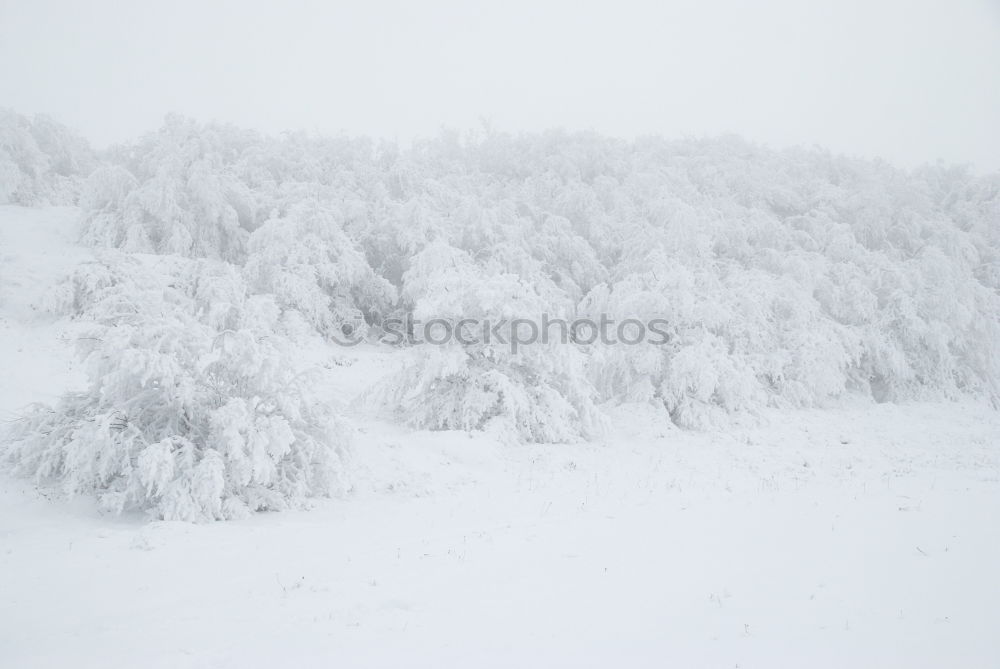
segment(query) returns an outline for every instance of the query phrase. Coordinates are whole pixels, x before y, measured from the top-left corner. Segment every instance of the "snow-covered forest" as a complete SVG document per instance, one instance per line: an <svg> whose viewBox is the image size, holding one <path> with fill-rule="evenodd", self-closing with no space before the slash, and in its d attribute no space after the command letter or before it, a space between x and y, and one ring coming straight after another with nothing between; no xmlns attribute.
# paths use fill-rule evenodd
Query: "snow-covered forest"
<svg viewBox="0 0 1000 669"><path fill-rule="evenodd" d="M276 136L170 115L158 130L101 153L48 117L28 118L7 110L0 117L0 202L30 206L79 206L79 240L96 251L48 293L39 308L92 326L78 342L88 386L29 412L9 429L2 455L16 471L74 492L95 493L107 508L150 510L155 518L193 520L235 518L255 510L280 509L341 489L340 462L350 448L351 423L315 394L334 369L299 370L296 351L320 338L335 347L350 332L365 345L407 349L397 368L354 402L411 428L497 432L510 442L558 443L600 438L609 425L609 410L625 402L647 405L684 430L718 429L768 408L817 407L849 395L877 403L970 398L998 405L1000 392L1000 174L978 175L961 166L931 165L911 171L813 149L773 150L732 137L668 141L653 137L627 142L590 133L448 133L404 147L383 141L292 133ZM663 319L666 342L534 342L515 351L502 343L385 344L386 319L541 319L542 315L567 319Z"/></svg>

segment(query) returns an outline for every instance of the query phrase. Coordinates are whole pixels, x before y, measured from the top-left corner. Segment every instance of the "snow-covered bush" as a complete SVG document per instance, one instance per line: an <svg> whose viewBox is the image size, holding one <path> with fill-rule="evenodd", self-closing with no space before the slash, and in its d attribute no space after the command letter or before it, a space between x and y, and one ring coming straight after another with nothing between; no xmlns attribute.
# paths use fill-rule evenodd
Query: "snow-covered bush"
<svg viewBox="0 0 1000 669"><path fill-rule="evenodd" d="M118 148L116 164L98 170L86 184L84 202L83 240L88 243L114 247L133 252L169 254L242 261L248 236L258 225L258 213L253 192L232 173L232 162L247 146L257 140L255 135L224 126L203 127L177 116L168 116L165 126L158 132L147 136L136 145Z"/></svg>
<svg viewBox="0 0 1000 669"><path fill-rule="evenodd" d="M29 119L10 110L0 108L0 204L41 205L74 205L79 197L82 182L97 166L96 156L87 143L65 127L46 117L39 115Z"/></svg>
<svg viewBox="0 0 1000 669"><path fill-rule="evenodd" d="M357 313L374 323L387 313L396 300L396 290L387 280L375 274L364 256L342 230L338 214L312 200L296 205L286 216L270 220L252 234L249 243L249 253L244 272L253 291L273 294L283 308L296 310L324 336L338 336L342 324L353 322Z"/></svg>
<svg viewBox="0 0 1000 669"><path fill-rule="evenodd" d="M800 284L788 277L756 271L728 272L680 265L661 252L649 254L651 269L634 273L610 286L597 286L581 304L581 311L594 320L604 315L619 323L634 318L647 325L657 320L662 335L648 332L645 340L635 345L596 346L591 359L590 373L605 399L661 402L678 426L705 427L724 423L728 414L766 405L812 405L847 391L851 365L857 362L861 347L846 327L824 317L819 306Z"/></svg>
<svg viewBox="0 0 1000 669"><path fill-rule="evenodd" d="M94 493L109 511L144 510L158 518L195 521L234 518L259 510L278 510L301 504L310 497L334 494L340 487L341 464L351 433L325 402L315 396L309 374L301 371L281 338L274 335L279 311L269 296L248 297L237 273L224 267L175 261L174 272L150 258L129 257L85 267L70 280L62 304L72 312L104 324L81 341L89 378L87 389L65 394L54 407L38 406L13 426L2 449L3 457L21 474L61 484L68 493Z"/></svg>
<svg viewBox="0 0 1000 669"><path fill-rule="evenodd" d="M594 391L586 376L584 357L574 345L560 341L557 332L547 344L540 341L512 347L515 338L525 341L532 336L526 322L540 324L547 307L534 289L516 276L487 265L477 265L469 255L442 242L430 244L416 256L404 280L416 325L415 340L434 340L416 352L415 359L400 372L383 380L363 399L382 403L408 424L427 429L495 430L520 440L534 442L568 442L601 434L605 421L594 403ZM436 318L455 327L447 344L437 345L444 333L427 326ZM469 329L457 330L462 319L470 319ZM499 337L486 332L502 320L504 324L495 330ZM523 318L523 329L515 322Z"/></svg>

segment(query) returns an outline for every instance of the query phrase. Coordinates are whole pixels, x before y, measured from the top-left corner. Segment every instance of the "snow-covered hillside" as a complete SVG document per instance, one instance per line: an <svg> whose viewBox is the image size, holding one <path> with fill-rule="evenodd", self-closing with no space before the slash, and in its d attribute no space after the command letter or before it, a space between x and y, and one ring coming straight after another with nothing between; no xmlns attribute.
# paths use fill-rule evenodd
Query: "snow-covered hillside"
<svg viewBox="0 0 1000 669"><path fill-rule="evenodd" d="M0 665L7 667L109 667L420 666L563 666L884 667L995 666L1000 647L995 631L1000 615L1000 524L1000 414L978 401L877 403L853 394L823 409L763 408L719 430L684 431L653 403L628 401L602 406L610 427L599 439L569 444L515 444L503 432L415 430L387 421L367 403L351 401L394 374L412 352L365 344L347 348L326 342L306 328L299 335L296 364L323 370L313 389L352 425L354 445L343 465L347 489L334 499L313 499L310 508L216 523L149 522L141 513L103 514L89 495L68 500L51 487L0 474ZM87 387L72 351L93 324L64 314L64 277L95 256L75 243L77 209L0 208L0 416L13 421L30 401L56 402L62 391Z"/></svg>

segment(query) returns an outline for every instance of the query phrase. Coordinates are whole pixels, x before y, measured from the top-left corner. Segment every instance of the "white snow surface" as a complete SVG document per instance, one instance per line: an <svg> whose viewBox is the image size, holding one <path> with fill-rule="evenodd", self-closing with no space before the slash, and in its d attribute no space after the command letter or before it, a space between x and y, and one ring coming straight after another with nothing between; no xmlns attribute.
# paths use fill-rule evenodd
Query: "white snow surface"
<svg viewBox="0 0 1000 669"><path fill-rule="evenodd" d="M769 411L723 432L683 432L647 405L606 407L616 428L600 443L513 446L482 433L412 431L354 411L358 439L348 466L352 488L344 498L318 501L311 510L257 515L248 520L197 525L100 514L88 498L67 499L27 481L0 474L0 667L327 667L331 666L504 667L602 666L761 667L994 667L1000 665L1000 413L973 403L875 404L858 400L819 410ZM52 284L90 253L74 244L76 209L0 207L0 419L12 421L29 401L48 401L84 381L72 352L78 324L52 318L39 308ZM399 363L392 349L315 347L302 357L330 367L329 397L342 406Z"/></svg>

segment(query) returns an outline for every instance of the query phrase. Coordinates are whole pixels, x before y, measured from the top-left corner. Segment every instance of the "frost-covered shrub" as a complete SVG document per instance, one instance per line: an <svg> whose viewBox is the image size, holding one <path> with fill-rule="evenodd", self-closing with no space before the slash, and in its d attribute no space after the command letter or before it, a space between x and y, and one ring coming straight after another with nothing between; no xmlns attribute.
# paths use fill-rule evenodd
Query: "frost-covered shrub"
<svg viewBox="0 0 1000 669"><path fill-rule="evenodd" d="M26 117L9 110L0 108L0 204L41 205L68 205L77 203L82 182L97 166L96 156L87 143L65 127L44 116Z"/></svg>
<svg viewBox="0 0 1000 669"><path fill-rule="evenodd" d="M241 517L251 511L283 509L339 491L342 459L350 439L346 425L315 395L309 374L301 372L282 338L274 334L279 310L269 296L248 297L238 274L223 266L174 260L174 268L155 264L156 258L117 257L117 262L90 264L72 278L61 302L70 312L104 324L81 341L90 383L84 391L67 393L54 407L38 406L13 426L2 448L3 457L21 474L59 483L68 493L94 493L109 511L144 510L158 518L198 521Z"/></svg>
<svg viewBox="0 0 1000 669"><path fill-rule="evenodd" d="M296 206L286 216L270 220L252 234L249 243L249 254L245 267L245 274L252 291L271 293L283 308L296 310L324 336L336 336L343 323L353 321L356 314L361 313L370 323L387 313L397 298L395 288L385 279L376 275L363 255L343 231L335 213L312 200Z"/></svg>
<svg viewBox="0 0 1000 669"><path fill-rule="evenodd" d="M347 211L341 222L363 229L370 225L370 210L377 210L383 183L374 169L375 152L369 140L331 139L290 132L276 139L222 124L200 124L176 115L168 115L162 128L134 142L109 150L106 165L85 184L83 240L96 246L112 246L126 251L214 258L240 263L245 260L249 235L267 220L284 218L303 201L315 200Z"/></svg>
<svg viewBox="0 0 1000 669"><path fill-rule="evenodd" d="M584 357L576 347L554 338L546 344L538 342L511 348L515 318L539 323L546 306L532 287L515 276L476 264L468 255L442 242L430 245L415 257L411 269L404 278L408 298L414 302L413 317L425 325L432 319L443 319L457 325L461 319L473 319L478 326L455 335L447 345L424 345L411 364L378 384L364 399L381 403L410 425L428 429L496 430L520 440L534 442L568 442L601 434L605 421L594 403L594 391L586 376ZM503 320L507 323L498 329L501 338L488 338L484 329ZM421 325L417 336L439 340L442 334Z"/></svg>
<svg viewBox="0 0 1000 669"><path fill-rule="evenodd" d="M608 286L598 286L580 306L591 317L603 312L618 318L664 318L670 323L671 341L664 346L613 347L595 350L589 371L603 397L661 402L679 425L691 427L719 424L729 414L768 404L810 406L852 390L868 393L880 401L970 394L996 398L1000 369L991 342L1000 341L1000 298L975 278L974 266L960 255L948 258L938 245L925 244L903 258L867 249L847 226L837 224L826 214L791 218L786 225L769 217L744 213L741 227L710 219L689 226L687 218L673 218L667 230L640 235L628 245L620 271L633 270Z"/></svg>
<svg viewBox="0 0 1000 669"><path fill-rule="evenodd" d="M107 326L125 322L132 322L152 316L166 317L175 311L190 306L181 278L192 268L192 263L185 259L174 257L158 257L126 254L105 249L95 259L81 263L47 294L44 306L52 313Z"/></svg>
<svg viewBox="0 0 1000 669"><path fill-rule="evenodd" d="M135 145L118 149L117 163L96 172L86 184L84 202L83 241L97 245L106 245L133 252L168 254L242 261L248 236L258 225L256 202L252 191L232 173L232 162L257 136L225 126L202 127L192 121L169 115L165 126L158 132L147 136Z"/></svg>
<svg viewBox="0 0 1000 669"><path fill-rule="evenodd" d="M532 347L526 347L519 356L496 355L494 351L471 351L459 345L423 348L414 360L401 371L384 380L365 396L367 400L374 400L389 408L403 422L417 428L455 430L489 430L517 440L542 443L571 442L600 435L605 427L605 420L594 405L591 390L583 370L583 362L578 355L549 356L528 354Z"/></svg>

